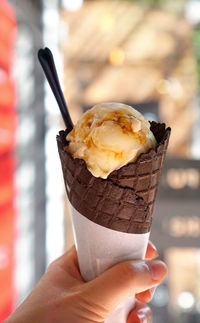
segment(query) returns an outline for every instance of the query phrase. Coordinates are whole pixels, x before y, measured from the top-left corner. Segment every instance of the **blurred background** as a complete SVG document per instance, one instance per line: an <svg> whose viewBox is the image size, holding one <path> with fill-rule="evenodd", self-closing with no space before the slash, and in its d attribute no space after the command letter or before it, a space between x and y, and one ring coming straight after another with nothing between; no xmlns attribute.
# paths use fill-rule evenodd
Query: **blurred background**
<svg viewBox="0 0 200 323"><path fill-rule="evenodd" d="M160 256L168 264L169 274L164 283L158 287L151 303L154 316L154 323L191 323L200 322L200 147L200 0L138 0L133 1L119 0L44 0L0 0L0 7L0 262L0 322L7 317L11 312L28 294L44 272L48 264L73 244L72 230L55 139L59 130L64 128L57 105L45 80L37 58L38 49L47 45L53 52L60 77L74 123L83 112L96 103L106 101L117 101L133 105L150 120L161 121L172 127L172 134L168 151L168 157L164 167L155 208L151 239L158 247Z"/></svg>

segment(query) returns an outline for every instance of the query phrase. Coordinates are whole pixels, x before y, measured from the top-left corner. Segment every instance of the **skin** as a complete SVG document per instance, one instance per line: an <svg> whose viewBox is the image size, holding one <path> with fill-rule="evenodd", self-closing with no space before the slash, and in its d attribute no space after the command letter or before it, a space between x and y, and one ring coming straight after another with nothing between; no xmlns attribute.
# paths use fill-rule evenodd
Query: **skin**
<svg viewBox="0 0 200 323"><path fill-rule="evenodd" d="M134 309L128 316L127 323L147 322L151 321L151 309L144 303L150 301L153 292L156 286L165 278L167 271L166 267L162 262L153 260L157 255L156 249L151 242L149 243L146 254L146 260L126 261L114 266L90 282L84 282L80 274L75 246L51 264L33 291L28 297L4 323L62 323L66 322L75 323L104 323L105 320L119 303L131 295L136 295L136 303Z"/></svg>

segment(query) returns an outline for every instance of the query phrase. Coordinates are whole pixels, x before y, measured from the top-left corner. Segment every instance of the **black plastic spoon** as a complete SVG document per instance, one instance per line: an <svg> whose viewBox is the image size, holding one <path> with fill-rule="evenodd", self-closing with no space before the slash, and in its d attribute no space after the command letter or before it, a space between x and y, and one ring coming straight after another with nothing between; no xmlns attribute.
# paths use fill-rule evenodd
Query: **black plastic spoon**
<svg viewBox="0 0 200 323"><path fill-rule="evenodd" d="M67 128L67 132L69 133L73 128L73 123L71 119L67 105L62 91L61 88L56 69L53 56L52 53L49 48L46 47L45 49L40 49L38 52L38 58L45 74L51 88L59 107L65 124Z"/></svg>

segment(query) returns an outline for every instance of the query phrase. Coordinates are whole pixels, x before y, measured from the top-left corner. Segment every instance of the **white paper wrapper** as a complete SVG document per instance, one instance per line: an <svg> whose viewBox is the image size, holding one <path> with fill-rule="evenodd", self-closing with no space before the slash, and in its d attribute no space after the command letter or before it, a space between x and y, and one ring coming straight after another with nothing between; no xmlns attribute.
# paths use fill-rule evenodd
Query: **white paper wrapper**
<svg viewBox="0 0 200 323"><path fill-rule="evenodd" d="M89 281L93 279L110 267L122 261L137 259L143 259L145 255L150 233L140 234L133 234L116 231L106 228L95 223L83 216L71 206L71 213L74 235L78 258L81 274L85 281ZM105 322L106 323L125 323L130 310L134 308L134 297L130 297L117 306L115 310Z"/></svg>

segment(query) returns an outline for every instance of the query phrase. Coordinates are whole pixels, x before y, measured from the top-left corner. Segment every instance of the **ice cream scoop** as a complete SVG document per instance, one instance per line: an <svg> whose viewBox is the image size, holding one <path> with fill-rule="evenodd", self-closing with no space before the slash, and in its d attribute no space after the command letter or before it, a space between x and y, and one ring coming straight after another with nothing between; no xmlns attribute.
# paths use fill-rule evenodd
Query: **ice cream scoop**
<svg viewBox="0 0 200 323"><path fill-rule="evenodd" d="M84 281L90 281L112 266L122 261L133 259L140 259L144 257L149 237L152 221L152 216L161 169L165 159L170 133L170 128L166 128L166 125L152 121L150 125L139 112L126 105L115 103L107 103L96 106L84 114L72 131L60 131L57 137L57 141L67 195L70 202L70 209L80 271ZM132 295L119 304L105 321L105 323L126 323L128 314L134 305L134 296ZM107 178L108 172L112 172Z"/></svg>
<svg viewBox="0 0 200 323"><path fill-rule="evenodd" d="M130 106L124 104L111 102L113 103L104 103L98 104L83 114L81 118L74 127L72 131L68 134L66 138L69 143L65 148L75 158L83 159L86 163L88 169L95 177L99 177L106 179L111 172L118 169L127 164L135 161L140 154L148 151L156 146L156 140L150 129L150 123L144 118L142 114Z"/></svg>

